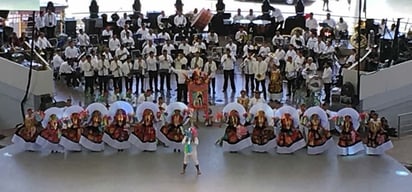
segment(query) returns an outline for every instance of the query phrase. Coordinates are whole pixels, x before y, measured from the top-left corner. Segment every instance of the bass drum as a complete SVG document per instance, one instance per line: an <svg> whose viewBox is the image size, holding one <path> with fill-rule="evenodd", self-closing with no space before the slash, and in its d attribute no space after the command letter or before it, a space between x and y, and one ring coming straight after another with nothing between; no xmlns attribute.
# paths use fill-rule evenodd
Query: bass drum
<svg viewBox="0 0 412 192"><path fill-rule="evenodd" d="M208 25L212 19L213 15L210 11L203 9L202 9L194 19L192 24L191 26L200 31L203 31Z"/></svg>

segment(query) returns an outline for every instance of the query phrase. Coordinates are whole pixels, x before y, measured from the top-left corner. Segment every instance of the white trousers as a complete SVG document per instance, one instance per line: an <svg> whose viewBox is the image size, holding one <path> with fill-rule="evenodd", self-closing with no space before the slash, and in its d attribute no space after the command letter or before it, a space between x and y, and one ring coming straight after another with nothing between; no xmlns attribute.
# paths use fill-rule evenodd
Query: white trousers
<svg viewBox="0 0 412 192"><path fill-rule="evenodd" d="M190 157L192 160L195 164L195 165L199 165L199 163L197 155L197 150L195 149L190 153L186 153L184 154L184 158L183 162L184 164L188 164L188 161Z"/></svg>

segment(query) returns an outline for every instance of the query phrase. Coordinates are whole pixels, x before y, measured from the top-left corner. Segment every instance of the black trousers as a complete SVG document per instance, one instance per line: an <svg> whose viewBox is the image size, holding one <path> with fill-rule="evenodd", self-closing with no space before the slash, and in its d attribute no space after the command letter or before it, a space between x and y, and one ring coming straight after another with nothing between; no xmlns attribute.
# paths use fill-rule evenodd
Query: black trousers
<svg viewBox="0 0 412 192"><path fill-rule="evenodd" d="M209 81L208 92L210 96L212 93L215 94L216 83L216 79L214 78L210 78Z"/></svg>
<svg viewBox="0 0 412 192"><path fill-rule="evenodd" d="M123 78L125 82L125 84L126 92L130 90L132 90L133 82L133 77L131 76L126 76L128 77L123 77Z"/></svg>
<svg viewBox="0 0 412 192"><path fill-rule="evenodd" d="M61 76L65 78L66 84L68 87L74 85L73 81L74 77L74 74L72 73L62 73Z"/></svg>
<svg viewBox="0 0 412 192"><path fill-rule="evenodd" d="M264 96L265 101L267 99L267 95L266 82L265 80L256 80L256 89L258 90L262 91ZM259 85L263 86L262 87L262 89L260 90L259 87L260 87Z"/></svg>
<svg viewBox="0 0 412 192"><path fill-rule="evenodd" d="M139 82L140 80L141 88L141 92L144 92L144 82L145 78L143 74L136 74L134 75L135 81L135 92L138 92L139 90Z"/></svg>
<svg viewBox="0 0 412 192"><path fill-rule="evenodd" d="M234 79L234 70L224 70L224 80L223 91L226 91L227 89L228 83L229 78L230 80L232 91L236 91Z"/></svg>
<svg viewBox="0 0 412 192"><path fill-rule="evenodd" d="M294 78L292 79L287 79L287 84L288 90L287 95L291 95L294 91L295 93L295 87L296 79Z"/></svg>
<svg viewBox="0 0 412 192"><path fill-rule="evenodd" d="M88 94L90 93L92 96L94 93L94 83L95 81L94 76L89 76L91 77L85 77L85 93Z"/></svg>
<svg viewBox="0 0 412 192"><path fill-rule="evenodd" d="M245 87L246 92L247 92L248 94L250 89L250 92L253 92L255 88L255 85L254 74L246 74L245 77L246 82ZM250 85L251 90L250 88L249 90L249 83Z"/></svg>
<svg viewBox="0 0 412 192"><path fill-rule="evenodd" d="M183 102L187 104L188 102L188 89L186 84L178 84L177 87L177 101Z"/></svg>
<svg viewBox="0 0 412 192"><path fill-rule="evenodd" d="M154 90L153 88L155 88L156 91L157 89L158 91L158 85L157 80L158 78L157 71L151 71L147 72L149 73L149 86L151 90ZM154 85L154 87L152 86Z"/></svg>
<svg viewBox="0 0 412 192"><path fill-rule="evenodd" d="M122 91L122 86L123 88L122 81L122 77L114 77L113 80L113 85L115 90L119 90L119 93L123 92Z"/></svg>
<svg viewBox="0 0 412 192"><path fill-rule="evenodd" d="M170 73L166 72L162 72L164 71L160 72L159 71L160 79L160 89L163 90L164 90L164 82L166 78L166 85L168 90L171 90L170 77Z"/></svg>
<svg viewBox="0 0 412 192"><path fill-rule="evenodd" d="M100 94L102 94L108 91L108 87L109 77L107 76L100 76L98 77L99 81L98 79L99 85L99 90Z"/></svg>
<svg viewBox="0 0 412 192"><path fill-rule="evenodd" d="M324 83L325 99L325 101L326 103L330 102L331 92L331 83Z"/></svg>
<svg viewBox="0 0 412 192"><path fill-rule="evenodd" d="M48 39L56 37L55 36L55 27L45 27L46 29L46 38Z"/></svg>

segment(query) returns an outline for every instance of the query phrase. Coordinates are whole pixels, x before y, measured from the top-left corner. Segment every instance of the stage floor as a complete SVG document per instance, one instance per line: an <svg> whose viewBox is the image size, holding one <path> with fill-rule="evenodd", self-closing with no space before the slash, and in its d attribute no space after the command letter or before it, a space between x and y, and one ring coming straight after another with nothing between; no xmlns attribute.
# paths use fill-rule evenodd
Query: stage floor
<svg viewBox="0 0 412 192"><path fill-rule="evenodd" d="M188 166L186 175L180 175L183 155L161 147L157 152L140 152L136 150L132 150L119 153L109 148L105 152L99 153L86 152L48 155L34 152L19 152L13 144L0 151L0 192L48 192L97 191L102 192L125 191L154 191L158 192L169 191L217 191L247 191L316 192L359 192L363 191L382 192L407 192L411 191L412 176L408 170L395 160L387 155L379 156L368 156L361 154L350 157L338 157L335 152L331 151L327 154L309 157L304 149L293 155L279 155L274 152L266 154L253 153L248 150L241 153L224 153L221 148L213 144L225 130L218 128L200 128L200 144L198 150L202 175L197 177L193 164Z"/></svg>

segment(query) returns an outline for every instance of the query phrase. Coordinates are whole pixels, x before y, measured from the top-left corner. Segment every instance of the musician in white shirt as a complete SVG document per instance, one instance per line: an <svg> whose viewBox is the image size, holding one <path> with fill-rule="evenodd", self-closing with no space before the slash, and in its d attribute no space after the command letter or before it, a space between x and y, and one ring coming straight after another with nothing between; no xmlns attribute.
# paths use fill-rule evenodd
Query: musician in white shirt
<svg viewBox="0 0 412 192"><path fill-rule="evenodd" d="M275 34L275 35L272 39L272 44L276 47L280 47L284 45L284 38L280 33L280 31L276 31Z"/></svg>
<svg viewBox="0 0 412 192"><path fill-rule="evenodd" d="M178 47L179 50L183 50L183 53L186 57L190 52L190 45L186 43L188 42L185 40L184 39Z"/></svg>
<svg viewBox="0 0 412 192"><path fill-rule="evenodd" d="M119 39L118 39L116 34L115 33L111 39L110 37L109 44L109 49L111 53L114 57L115 54L115 52L119 47L120 49L121 44Z"/></svg>
<svg viewBox="0 0 412 192"><path fill-rule="evenodd" d="M200 38L198 39L197 39L193 46L195 51L206 51L206 45Z"/></svg>
<svg viewBox="0 0 412 192"><path fill-rule="evenodd" d="M203 60L200 56L200 52L197 51L195 54L195 58L194 56L191 60L190 69L194 69L197 68L202 69L204 65L204 61Z"/></svg>
<svg viewBox="0 0 412 192"><path fill-rule="evenodd" d="M295 82L297 75L297 66L296 68L294 61L293 63L293 59L290 55L286 60L285 71L285 76L287 81L287 85L288 89L287 96L291 96L291 94L295 92Z"/></svg>
<svg viewBox="0 0 412 192"><path fill-rule="evenodd" d="M233 92L237 91L236 90L234 78L234 63L236 62L236 58L231 54L231 50L230 49L226 49L226 53L221 57L221 63L223 67L224 77L223 93L224 92L226 92L228 84L228 80L230 79L231 87Z"/></svg>
<svg viewBox="0 0 412 192"><path fill-rule="evenodd" d="M268 69L268 64L264 61L262 56L260 55L258 55L256 59L256 62L253 69L255 76L256 86L256 90L259 90L259 85L261 85L264 96L265 99L266 97L266 91L267 93L266 84L266 76Z"/></svg>
<svg viewBox="0 0 412 192"><path fill-rule="evenodd" d="M166 50L165 49L162 53L162 55L158 57L159 67L160 85L160 90L164 91L164 82L166 78L166 86L168 91L172 90L171 89L170 79L170 75L171 65L173 61L173 58L169 55L168 55Z"/></svg>
<svg viewBox="0 0 412 192"><path fill-rule="evenodd" d="M83 29L79 29L79 33L77 37L77 40L78 44L82 50L85 50L85 46L86 47L90 45L90 39L88 35L84 33Z"/></svg>
<svg viewBox="0 0 412 192"><path fill-rule="evenodd" d="M348 26L346 22L344 21L342 17L340 17L339 21L336 25L337 36L338 35L342 40L342 38L346 38L346 36L348 32Z"/></svg>
<svg viewBox="0 0 412 192"><path fill-rule="evenodd" d="M237 50L237 45L234 43L233 42L230 38L227 45L226 43L226 45L225 48L230 50L230 54L234 57L236 56Z"/></svg>
<svg viewBox="0 0 412 192"><path fill-rule="evenodd" d="M285 52L283 48L282 47L278 47L275 52L274 55L274 57L278 58L280 60L284 60L285 58L286 53Z"/></svg>
<svg viewBox="0 0 412 192"><path fill-rule="evenodd" d="M291 57L293 60L296 56L296 53L295 48L291 43L288 48L288 50L285 55L284 59L285 61L289 58L287 57Z"/></svg>
<svg viewBox="0 0 412 192"><path fill-rule="evenodd" d="M323 42L321 37L318 37L317 43L315 44L314 49L314 53L318 55L319 55L323 54L326 49L326 44Z"/></svg>
<svg viewBox="0 0 412 192"><path fill-rule="evenodd" d="M183 68L182 67L183 65L187 66L188 61L186 57L185 57L183 53L178 53L178 55L174 61L174 68L179 70Z"/></svg>
<svg viewBox="0 0 412 192"><path fill-rule="evenodd" d="M277 30L282 29L284 21L284 17L280 9L276 8L275 7L272 11L272 18L276 19L275 20L275 30Z"/></svg>
<svg viewBox="0 0 412 192"><path fill-rule="evenodd" d="M105 54L102 54L101 58L99 59L97 67L98 73L99 90L100 94L102 94L108 91L109 73L110 65L110 61L107 59Z"/></svg>
<svg viewBox="0 0 412 192"><path fill-rule="evenodd" d="M294 65L295 66L297 70L296 70L297 72L296 77L297 75L296 84L295 82L296 89L299 89L303 83L303 79L301 74L304 67L305 61L305 56L304 58L303 53L300 49L299 51L298 49L297 54L293 61Z"/></svg>
<svg viewBox="0 0 412 192"><path fill-rule="evenodd" d="M153 45L152 41L149 41L147 45L143 48L142 52L143 56L147 57L151 51L152 53L153 51L154 55L157 55L157 50L155 46Z"/></svg>
<svg viewBox="0 0 412 192"><path fill-rule="evenodd" d="M161 32L157 35L158 40L159 39L163 39L161 40L165 41L162 43L159 44L161 45L165 44L163 43L169 41L171 41L171 37L170 37L169 33L165 32L167 31L163 31Z"/></svg>
<svg viewBox="0 0 412 192"><path fill-rule="evenodd" d="M311 33L309 38L308 39L306 43L306 47L309 49L311 57L312 55L313 57L315 47L317 43L318 40L314 33Z"/></svg>
<svg viewBox="0 0 412 192"><path fill-rule="evenodd" d="M129 56L126 61L122 64L120 68L122 73L122 76L124 80L125 84L126 92L128 92L132 90L133 80L131 70L133 66L132 60ZM120 86L120 93L122 92L122 88Z"/></svg>
<svg viewBox="0 0 412 192"><path fill-rule="evenodd" d="M119 19L116 23L119 28L121 28L126 27L124 26L128 23L126 22L131 20L129 16L128 17L127 13L124 13L122 18Z"/></svg>
<svg viewBox="0 0 412 192"><path fill-rule="evenodd" d="M232 21L233 19L233 23L237 23L241 20L245 18L244 17L241 13L241 9L237 9L237 14L233 16Z"/></svg>
<svg viewBox="0 0 412 192"><path fill-rule="evenodd" d="M208 57L208 61L205 63L204 70L205 73L208 74L209 80L208 92L210 96L212 94L211 90L213 90L213 94L215 94L216 81L215 78L217 67L215 62L214 62L212 57Z"/></svg>
<svg viewBox="0 0 412 192"><path fill-rule="evenodd" d="M106 27L102 32L102 37L106 37L108 39L112 37L113 36L113 32L110 27L111 26L106 26Z"/></svg>
<svg viewBox="0 0 412 192"><path fill-rule="evenodd" d="M72 41L70 41L68 47L66 47L65 52L65 56L66 60L69 60L76 61L78 57L80 52L77 47L74 46L74 42Z"/></svg>
<svg viewBox="0 0 412 192"><path fill-rule="evenodd" d="M298 32L292 36L290 41L290 45L291 43L296 49L300 49L303 48L304 44L305 46L305 41L303 37L300 33L301 32Z"/></svg>
<svg viewBox="0 0 412 192"><path fill-rule="evenodd" d="M45 34L41 32L39 36L35 42L36 47L41 50L44 51L47 49L45 48L51 48L52 46L48 40L44 35Z"/></svg>
<svg viewBox="0 0 412 192"><path fill-rule="evenodd" d="M313 14L311 11L310 16L306 21L306 26L310 31L317 32L318 28L318 23L316 19L314 17L313 19Z"/></svg>
<svg viewBox="0 0 412 192"><path fill-rule="evenodd" d="M255 50L255 46L253 46L252 41L247 41L246 45L244 45L243 50L243 58L247 57L251 51L252 54Z"/></svg>
<svg viewBox="0 0 412 192"><path fill-rule="evenodd" d="M322 79L324 83L325 99L324 98L325 103L329 103L330 102L330 98L331 94L330 95L331 90L332 78L332 71L331 67L329 63L326 63L324 66L324 70L322 75Z"/></svg>
<svg viewBox="0 0 412 192"><path fill-rule="evenodd" d="M146 62L143 58L142 55L139 54L135 60L132 67L132 72L135 78L135 93L137 93L139 89L139 82L140 80L141 88L141 92L144 92L144 84L145 74L147 67Z"/></svg>
<svg viewBox="0 0 412 192"><path fill-rule="evenodd" d="M158 90L158 81L157 83L158 75L157 60L153 51L151 51L150 53L149 51L149 55L146 59L146 63L147 69L149 76L149 86L152 91L153 89L153 84L157 92Z"/></svg>
<svg viewBox="0 0 412 192"><path fill-rule="evenodd" d="M45 29L44 16L44 12L42 11L40 11L39 15L36 16L35 21L35 28L36 28L38 32L45 32L44 29Z"/></svg>
<svg viewBox="0 0 412 192"><path fill-rule="evenodd" d="M185 16L183 15L182 14L182 13L178 11L176 16L174 18L174 23L176 27L181 28L185 28L187 24L187 20Z"/></svg>
<svg viewBox="0 0 412 192"><path fill-rule="evenodd" d="M84 73L85 81L85 92L86 94L90 94L92 97L94 94L94 81L95 83L94 74L94 69L92 63L92 59L91 55L87 55L86 57L86 61L82 63L81 69Z"/></svg>
<svg viewBox="0 0 412 192"><path fill-rule="evenodd" d="M256 18L256 17L253 12L253 9L249 9L249 13L246 17L245 15L245 19L252 21Z"/></svg>
<svg viewBox="0 0 412 192"><path fill-rule="evenodd" d="M63 62L60 67L59 70L59 75L65 77L66 85L69 87L73 85L73 74L75 71L69 63L70 62Z"/></svg>
<svg viewBox="0 0 412 192"><path fill-rule="evenodd" d="M248 53L248 55L244 60L240 67L243 71L245 75L245 80L246 80L245 84L245 88L246 92L249 92L249 90L255 90L255 76L254 69L256 64L256 60L253 55L255 55L252 53ZM250 88L252 89L249 89L249 85L250 83Z"/></svg>
<svg viewBox="0 0 412 192"><path fill-rule="evenodd" d="M215 33L215 32L211 30L207 35L206 38L206 43L208 47L212 45L213 46L219 46L219 42L217 33Z"/></svg>
<svg viewBox="0 0 412 192"><path fill-rule="evenodd" d="M130 49L134 49L135 45L135 41L134 40L130 35L131 34L127 33L126 34L125 38L122 39L122 43L126 48L130 50Z"/></svg>
<svg viewBox="0 0 412 192"><path fill-rule="evenodd" d="M145 40L146 40L146 35L147 37L149 33L149 29L146 28L145 24L142 24L142 27L138 29L136 33L137 37L138 48L140 49L143 45Z"/></svg>
<svg viewBox="0 0 412 192"><path fill-rule="evenodd" d="M259 50L258 55L260 55L264 58L266 58L271 51L271 50L267 42L264 42L262 46L261 46Z"/></svg>
<svg viewBox="0 0 412 192"><path fill-rule="evenodd" d="M336 47L332 46L332 42L331 41L327 41L326 44L326 46L323 52L323 54L332 54L335 52L335 48Z"/></svg>
<svg viewBox="0 0 412 192"><path fill-rule="evenodd" d="M61 65L64 61L61 56L61 51L57 51L53 57L52 62L53 68L55 72L58 72ZM58 76L54 76L55 79Z"/></svg>
<svg viewBox="0 0 412 192"><path fill-rule="evenodd" d="M331 28L335 28L336 24L335 20L331 18L331 17L330 13L327 13L326 18L323 22L324 23L325 23Z"/></svg>
<svg viewBox="0 0 412 192"><path fill-rule="evenodd" d="M165 42L167 43L164 45L163 45L162 49L162 53L165 49L168 55L172 55L172 51L175 50L176 50L174 45L170 43L172 42L170 40Z"/></svg>
<svg viewBox="0 0 412 192"><path fill-rule="evenodd" d="M111 62L110 66L110 70L112 73L113 77L113 81L114 89L116 90L120 90L120 87L122 87L122 75L121 68L122 62L115 56Z"/></svg>
<svg viewBox="0 0 412 192"><path fill-rule="evenodd" d="M189 75L189 70L186 69L186 66L183 65L181 70L177 69L171 68L171 71L176 74L177 74L178 78L177 79L177 101L180 102L188 103L188 89L186 83L187 78Z"/></svg>
<svg viewBox="0 0 412 192"><path fill-rule="evenodd" d="M140 95L139 96L137 100L138 105L139 104L142 104L144 102L154 102L155 100L153 94L152 96L152 91L153 90L149 89L148 90Z"/></svg>
<svg viewBox="0 0 412 192"><path fill-rule="evenodd" d="M239 31L237 31L235 35L235 39L238 45L239 43L239 46L243 46L246 42L248 34L244 29L245 28L241 27L240 26Z"/></svg>
<svg viewBox="0 0 412 192"><path fill-rule="evenodd" d="M155 44L154 41L157 37L155 33L153 33L152 28L151 30L150 28L148 33L144 38L148 44L149 40L150 41Z"/></svg>
<svg viewBox="0 0 412 192"><path fill-rule="evenodd" d="M253 105L260 103L266 103L265 99L260 97L261 92L260 92L257 90L255 90L254 93L254 97L252 97L249 101L249 109L253 107Z"/></svg>
<svg viewBox="0 0 412 192"><path fill-rule="evenodd" d="M162 30L168 27L168 26L165 25L168 23L164 23L163 24L162 19L168 19L168 17L166 16L164 11L162 10L158 16L157 19L157 24L159 29Z"/></svg>
<svg viewBox="0 0 412 192"><path fill-rule="evenodd" d="M124 45L121 45L120 48L119 48L115 51L115 55L121 62L125 62L127 58L130 54L128 50L126 49Z"/></svg>
<svg viewBox="0 0 412 192"><path fill-rule="evenodd" d="M54 38L55 36L55 28L57 23L56 14L54 13L49 9L45 15L44 16L44 22L46 30L46 34L47 38Z"/></svg>
<svg viewBox="0 0 412 192"><path fill-rule="evenodd" d="M302 74L303 78L307 81L305 82L308 83L310 79L313 75L316 75L317 71L318 67L317 69L317 64L313 62L313 58L311 57L308 58L303 70L302 69Z"/></svg>

